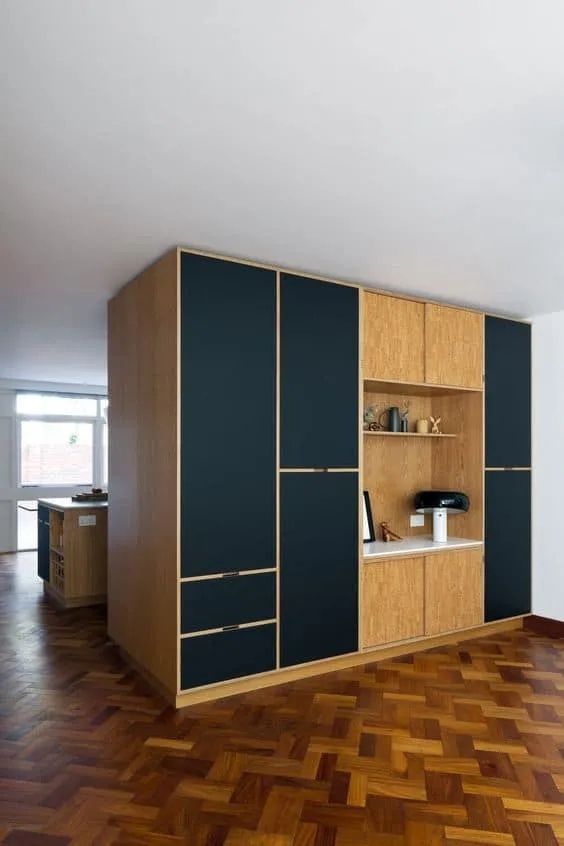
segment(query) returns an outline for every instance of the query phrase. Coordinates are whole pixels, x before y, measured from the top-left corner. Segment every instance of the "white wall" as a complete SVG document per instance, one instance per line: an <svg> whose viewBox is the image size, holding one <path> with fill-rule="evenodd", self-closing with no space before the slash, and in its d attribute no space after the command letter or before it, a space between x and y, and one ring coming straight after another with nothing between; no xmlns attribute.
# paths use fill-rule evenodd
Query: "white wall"
<svg viewBox="0 0 564 846"><path fill-rule="evenodd" d="M533 361L532 375L533 397L532 406L533 452L532 462L533 508L533 613L564 622L564 552L561 544L564 534L564 311L534 318L532 331Z"/></svg>
<svg viewBox="0 0 564 846"><path fill-rule="evenodd" d="M17 390L31 390L39 392L56 392L98 395L104 396L108 393L106 387L87 385L72 385L36 382L19 382L8 380L0 380L0 553L17 549L17 501L34 500L42 496L56 497L69 495L69 488L17 488L17 433L15 408Z"/></svg>

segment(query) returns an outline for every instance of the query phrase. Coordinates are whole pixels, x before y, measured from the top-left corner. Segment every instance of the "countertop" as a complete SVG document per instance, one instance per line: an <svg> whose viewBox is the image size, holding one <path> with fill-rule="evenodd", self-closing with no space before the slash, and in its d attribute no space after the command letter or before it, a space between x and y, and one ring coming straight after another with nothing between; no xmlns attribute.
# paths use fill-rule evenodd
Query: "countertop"
<svg viewBox="0 0 564 846"><path fill-rule="evenodd" d="M80 509L84 510L85 509L90 510L100 508L107 508L109 502L105 501L88 501L76 502L69 498L41 499L37 500L39 505L43 505L51 509L62 511Z"/></svg>
<svg viewBox="0 0 564 846"><path fill-rule="evenodd" d="M430 536L421 535L406 538L401 541L391 542L377 541L364 543L363 557L365 561L373 559L406 555L423 554L465 548L479 547L483 546L483 541L451 537L444 543L435 543Z"/></svg>

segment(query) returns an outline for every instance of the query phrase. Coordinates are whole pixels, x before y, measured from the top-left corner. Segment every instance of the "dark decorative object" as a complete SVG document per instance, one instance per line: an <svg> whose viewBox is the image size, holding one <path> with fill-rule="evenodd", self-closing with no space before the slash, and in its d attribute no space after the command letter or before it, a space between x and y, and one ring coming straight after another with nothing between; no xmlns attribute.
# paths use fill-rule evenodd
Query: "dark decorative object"
<svg viewBox="0 0 564 846"><path fill-rule="evenodd" d="M382 538L384 542L388 542L399 541L403 540L403 538L391 530L388 522L383 522L379 524L382 531Z"/></svg>
<svg viewBox="0 0 564 846"><path fill-rule="evenodd" d="M401 412L401 433L408 433L408 425L409 405Z"/></svg>
<svg viewBox="0 0 564 846"><path fill-rule="evenodd" d="M388 419L388 431L393 432L400 432L400 412L398 407L391 407L388 411L389 418Z"/></svg>
<svg viewBox="0 0 564 846"><path fill-rule="evenodd" d="M372 542L376 539L372 514L369 492L367 491L363 491L363 542Z"/></svg>
<svg viewBox="0 0 564 846"><path fill-rule="evenodd" d="M470 506L469 498L465 493L428 490L417 493L414 500L415 510L419 513L433 513L433 541L439 543L445 543L447 539L447 513L457 514L467 512Z"/></svg>

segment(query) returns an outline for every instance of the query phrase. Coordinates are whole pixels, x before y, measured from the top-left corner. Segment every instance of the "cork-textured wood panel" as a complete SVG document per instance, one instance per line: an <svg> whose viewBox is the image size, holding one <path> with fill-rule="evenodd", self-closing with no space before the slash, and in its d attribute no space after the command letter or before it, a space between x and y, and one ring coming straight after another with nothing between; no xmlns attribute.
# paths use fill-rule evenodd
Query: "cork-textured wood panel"
<svg viewBox="0 0 564 846"><path fill-rule="evenodd" d="M71 509L66 511L64 517L65 594L66 599L104 595L107 591L107 509L99 508L92 511ZM80 517L89 516L97 521L94 525L80 525Z"/></svg>
<svg viewBox="0 0 564 846"><path fill-rule="evenodd" d="M479 388L483 387L484 355L484 314L451 307L426 303L425 308L425 381L432 384Z"/></svg>
<svg viewBox="0 0 564 846"><path fill-rule="evenodd" d="M424 303L364 292L363 339L363 378L368 379L386 379L413 382L424 382Z"/></svg>
<svg viewBox="0 0 564 846"><path fill-rule="evenodd" d="M481 549L468 549L443 552L439 555L427 556L425 562L425 634L430 635L480 625L484 619L484 596L483 553Z"/></svg>
<svg viewBox="0 0 564 846"><path fill-rule="evenodd" d="M177 346L177 253L175 249L126 286L109 302L108 353L109 387L109 474L108 558L108 627L110 636L167 688L174 693L177 689L177 537L177 459L178 455L177 404L178 353Z"/></svg>
<svg viewBox="0 0 564 846"><path fill-rule="evenodd" d="M362 625L361 644L363 648L424 636L424 603L425 597L424 582L425 560L423 556L404 559L395 559L391 561L378 561L364 564L362 570Z"/></svg>

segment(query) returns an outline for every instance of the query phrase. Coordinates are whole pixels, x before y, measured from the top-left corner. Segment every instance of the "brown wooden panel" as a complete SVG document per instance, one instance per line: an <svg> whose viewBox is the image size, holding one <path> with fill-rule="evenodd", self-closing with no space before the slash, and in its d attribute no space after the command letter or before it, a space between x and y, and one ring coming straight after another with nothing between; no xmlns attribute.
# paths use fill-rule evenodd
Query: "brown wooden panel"
<svg viewBox="0 0 564 846"><path fill-rule="evenodd" d="M426 303L425 308L425 381L432 384L476 388L483 387L483 346L484 321L483 314L451 307Z"/></svg>
<svg viewBox="0 0 564 846"><path fill-rule="evenodd" d="M177 253L175 249L148 269L118 293L109 303L109 472L108 627L110 636L169 690L177 691L177 541L177 373Z"/></svg>
<svg viewBox="0 0 564 846"><path fill-rule="evenodd" d="M425 561L424 557L365 563L362 570L362 647L365 648L421 636L424 634L424 577Z"/></svg>
<svg viewBox="0 0 564 846"><path fill-rule="evenodd" d="M385 379L412 382L424 382L424 304L379 294L364 293L364 310L363 375L365 379Z"/></svg>
<svg viewBox="0 0 564 846"><path fill-rule="evenodd" d="M102 507L92 510L66 510L64 517L64 545L63 550L65 561L65 586L64 595L66 599L105 595L107 591L107 510ZM80 516L91 516L96 518L96 526L79 526Z"/></svg>
<svg viewBox="0 0 564 846"><path fill-rule="evenodd" d="M413 497L418 490L431 488L433 449L440 452L445 442L435 443L433 439L417 438L391 438L364 436L363 461L364 472L363 483L364 489L369 491L375 527L382 521L388 521L393 530L403 536L430 533L430 517L426 518L427 526L410 529L409 517L413 510ZM364 406L375 405L379 411L393 405L403 409L409 406L410 429L414 427L417 418L426 417L433 413L435 406L432 398L382 393L364 393Z"/></svg>
<svg viewBox="0 0 564 846"><path fill-rule="evenodd" d="M426 557L425 562L425 635L431 635L483 624L484 616L483 553L481 548L448 552Z"/></svg>
<svg viewBox="0 0 564 846"><path fill-rule="evenodd" d="M433 453L432 480L432 488L466 492L470 500L470 509L466 514L448 516L448 535L479 540L484 539L484 464L483 391L442 396L434 402L434 412L442 417L441 427L446 431L455 431L458 435L456 439L448 439L438 444Z"/></svg>

